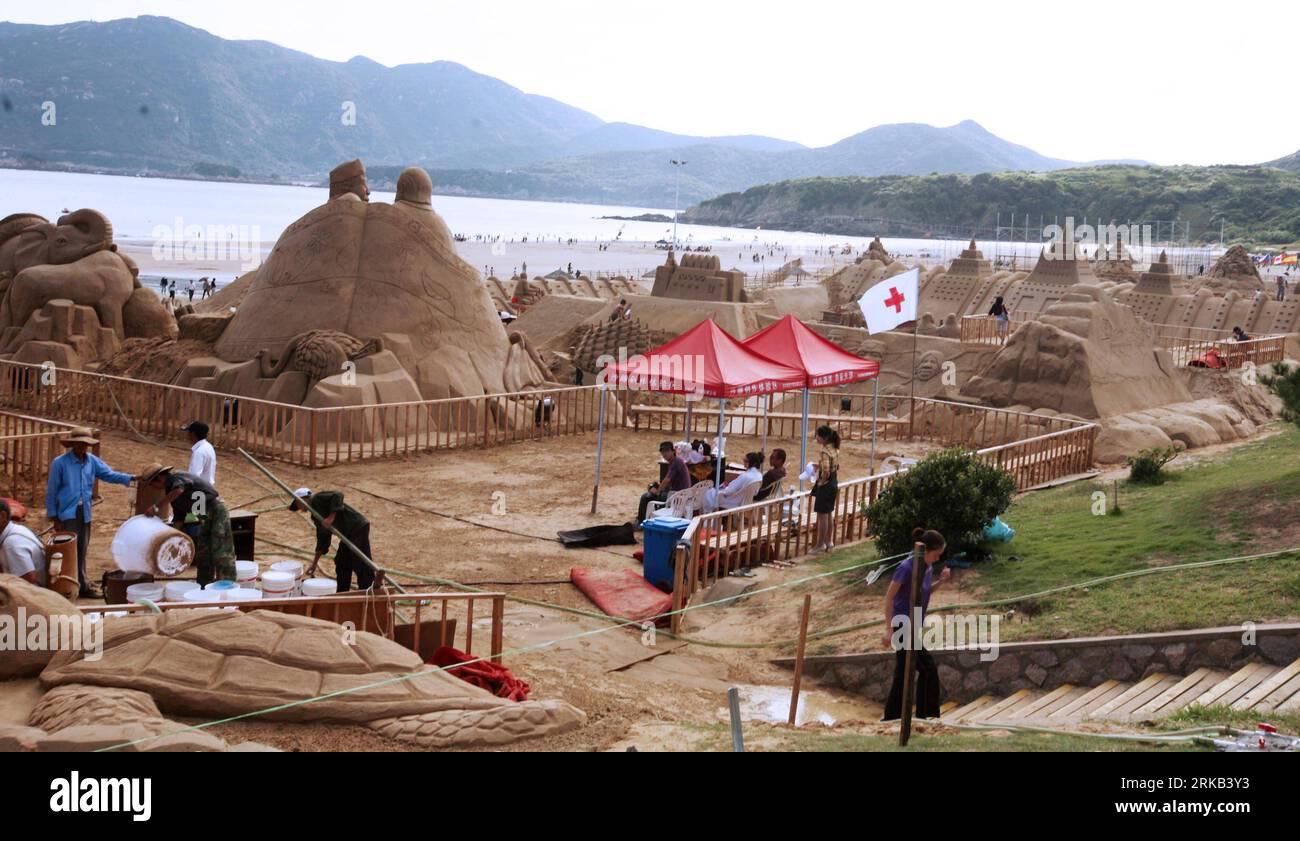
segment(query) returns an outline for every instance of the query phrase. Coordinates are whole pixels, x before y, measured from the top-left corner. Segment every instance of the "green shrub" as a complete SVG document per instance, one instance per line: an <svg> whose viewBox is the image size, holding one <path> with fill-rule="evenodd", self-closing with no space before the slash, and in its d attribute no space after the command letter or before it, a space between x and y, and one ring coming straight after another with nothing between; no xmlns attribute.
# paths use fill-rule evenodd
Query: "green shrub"
<svg viewBox="0 0 1300 841"><path fill-rule="evenodd" d="M961 448L952 448L929 456L895 479L873 504L865 507L868 524L867 535L872 537L882 557L909 551L913 546L912 531L918 527L939 531L947 539L949 555L979 545L983 528L1008 508L1015 490L1014 480L1010 474L980 461Z"/></svg>
<svg viewBox="0 0 1300 841"><path fill-rule="evenodd" d="M1289 422L1300 425L1300 366L1289 369L1283 363L1274 363L1272 367L1273 375L1261 375L1260 381L1271 389L1283 402L1282 418Z"/></svg>
<svg viewBox="0 0 1300 841"><path fill-rule="evenodd" d="M1137 455L1128 458L1127 463L1130 468L1129 481L1137 484L1156 485L1164 484L1165 478L1163 467L1175 458L1179 451L1175 446L1167 448L1152 448L1140 451Z"/></svg>

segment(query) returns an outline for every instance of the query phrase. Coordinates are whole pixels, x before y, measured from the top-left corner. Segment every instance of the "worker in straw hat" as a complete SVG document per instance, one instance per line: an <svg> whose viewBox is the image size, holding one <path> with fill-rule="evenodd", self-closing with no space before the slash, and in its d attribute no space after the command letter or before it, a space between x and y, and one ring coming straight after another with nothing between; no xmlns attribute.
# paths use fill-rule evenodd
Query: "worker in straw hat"
<svg viewBox="0 0 1300 841"><path fill-rule="evenodd" d="M215 580L236 580L236 559L228 510L214 486L199 476L154 463L141 474L141 485L164 492L164 500L172 506L173 526L187 534L193 539L195 547L194 566L198 584L205 586ZM146 514L156 517L163 503L162 499L146 510Z"/></svg>
<svg viewBox="0 0 1300 841"><path fill-rule="evenodd" d="M119 485L128 485L137 477L113 470L103 461L88 450L99 443L89 428L74 428L59 442L70 450L51 462L47 487L46 506L47 517L56 528L76 535L79 597L92 598L99 595L86 578L86 562L91 531L93 490L96 479Z"/></svg>

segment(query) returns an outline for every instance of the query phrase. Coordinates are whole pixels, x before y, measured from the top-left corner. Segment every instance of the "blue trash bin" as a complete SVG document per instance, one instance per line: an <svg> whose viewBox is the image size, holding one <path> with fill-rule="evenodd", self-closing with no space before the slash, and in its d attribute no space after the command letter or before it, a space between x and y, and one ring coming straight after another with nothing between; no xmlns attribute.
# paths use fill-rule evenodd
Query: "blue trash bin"
<svg viewBox="0 0 1300 841"><path fill-rule="evenodd" d="M669 517L647 519L642 525L644 537L643 558L643 573L645 580L661 590L671 593L673 589L673 564L676 545L692 521L681 518Z"/></svg>

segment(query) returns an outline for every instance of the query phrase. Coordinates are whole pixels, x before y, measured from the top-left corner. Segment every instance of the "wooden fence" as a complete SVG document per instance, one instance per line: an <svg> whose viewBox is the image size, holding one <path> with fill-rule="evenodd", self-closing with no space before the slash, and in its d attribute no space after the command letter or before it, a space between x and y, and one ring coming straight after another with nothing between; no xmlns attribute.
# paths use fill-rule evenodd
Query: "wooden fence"
<svg viewBox="0 0 1300 841"><path fill-rule="evenodd" d="M243 448L254 454L312 468L451 448L494 446L517 441L585 434L595 430L599 414L599 386L569 387L415 402L319 409L121 377L0 360L0 407L54 417L81 425L130 431L160 439L183 439L182 424L197 419L209 424L212 445L225 449ZM626 421L625 400L611 390L605 422L618 426Z"/></svg>
<svg viewBox="0 0 1300 841"><path fill-rule="evenodd" d="M965 315L960 320L960 341L964 343L991 344L999 346L1004 345L1010 336L1020 326L1033 319L1034 314L1030 313L1013 312L1009 322L1000 322L994 316L984 315Z"/></svg>
<svg viewBox="0 0 1300 841"><path fill-rule="evenodd" d="M64 451L59 441L72 427L64 423L7 412L0 412L0 495L19 500L32 507L43 506L51 461Z"/></svg>
<svg viewBox="0 0 1300 841"><path fill-rule="evenodd" d="M503 627L505 594L493 592L477 593L444 592L396 593L386 591L248 601L180 602L157 603L156 607L164 612L181 609L237 609L245 612L268 610L323 619L338 623L352 621L357 630L374 633L399 643L421 655L427 661L436 647L447 645L473 655L476 605L487 601L487 616L490 620L487 657L494 662L500 662L503 650ZM83 614L150 613L154 607L144 604L78 606ZM396 617L398 609L413 614L413 621L400 624Z"/></svg>
<svg viewBox="0 0 1300 841"><path fill-rule="evenodd" d="M1193 336L1184 337L1166 336L1159 339L1160 345L1169 352L1176 367L1187 366L1214 349L1226 367L1216 370L1236 370L1253 363L1257 367L1281 361L1285 358L1285 336L1266 336L1239 343L1234 340L1229 332L1227 338L1209 339Z"/></svg>
<svg viewBox="0 0 1300 841"><path fill-rule="evenodd" d="M694 517L680 541L674 555L673 612L670 622L673 633L680 631L681 610L695 593L743 567L789 562L808 553L813 546L817 515L813 513L810 489L776 499ZM1093 449L1099 428L1093 424L1074 423L1067 428L977 451L976 458L1011 474L1019 491L1088 471L1092 467ZM834 543L847 544L866 539L868 523L865 509L896 479L897 471L840 482L834 517ZM1064 419L1042 418L1045 422Z"/></svg>

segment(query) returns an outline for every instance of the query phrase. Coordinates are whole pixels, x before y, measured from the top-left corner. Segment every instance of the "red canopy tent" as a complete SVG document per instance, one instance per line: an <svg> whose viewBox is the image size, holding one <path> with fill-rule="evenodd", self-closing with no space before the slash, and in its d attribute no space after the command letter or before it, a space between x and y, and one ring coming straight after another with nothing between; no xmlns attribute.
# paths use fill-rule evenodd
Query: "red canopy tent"
<svg viewBox="0 0 1300 841"><path fill-rule="evenodd" d="M822 337L790 314L743 341L744 346L767 358L805 371L800 467L806 462L810 389L835 385L842 385L869 380L877 381L873 390L872 465L874 461L876 395L878 390L879 363L859 357L844 350Z"/></svg>
<svg viewBox="0 0 1300 841"><path fill-rule="evenodd" d="M803 368L772 360L734 338L709 319L658 348L625 361L607 366L603 373L603 382L621 387L726 400L733 398L767 394L804 387L807 376Z"/></svg>
<svg viewBox="0 0 1300 841"><path fill-rule="evenodd" d="M607 366L601 373L600 383L605 386L720 399L719 436L721 440L725 420L726 400L804 388L808 378L804 370L769 359L748 348L709 319L660 347L641 355ZM596 485L593 491L593 514L599 487L602 440L602 433L598 438ZM604 393L602 388L601 429L603 433ZM722 461L719 457L717 481L720 485ZM690 409L688 402L688 429Z"/></svg>

